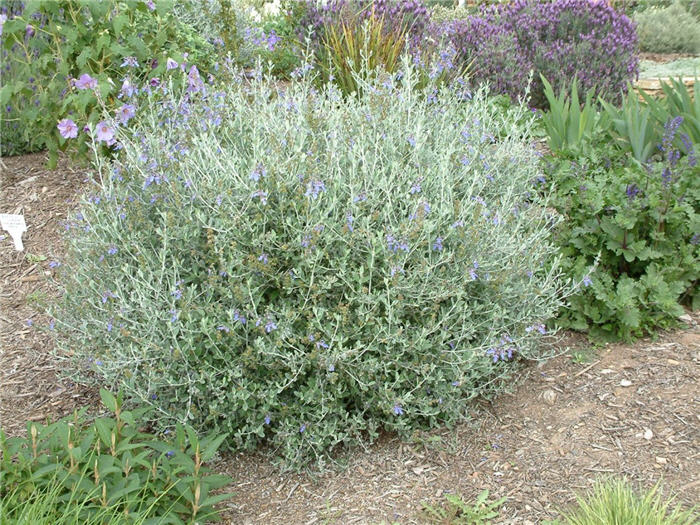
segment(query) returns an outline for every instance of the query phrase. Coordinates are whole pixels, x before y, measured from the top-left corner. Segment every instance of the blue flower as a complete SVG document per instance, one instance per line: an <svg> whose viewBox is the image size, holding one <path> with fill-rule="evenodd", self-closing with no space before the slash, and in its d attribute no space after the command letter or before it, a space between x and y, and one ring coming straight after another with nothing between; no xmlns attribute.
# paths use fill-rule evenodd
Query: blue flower
<svg viewBox="0 0 700 525"><path fill-rule="evenodd" d="M326 190L324 182L320 180L312 180L307 183L307 189L305 193L305 197L311 197L312 199L316 199L320 193Z"/></svg>
<svg viewBox="0 0 700 525"><path fill-rule="evenodd" d="M231 332L230 331L230 330L227 326L223 325L221 325L217 327L217 330L226 332L227 333Z"/></svg>
<svg viewBox="0 0 700 525"><path fill-rule="evenodd" d="M299 431L300 433L304 433L304 430L305 432L307 426L305 425L307 424L302 424Z"/></svg>
<svg viewBox="0 0 700 525"><path fill-rule="evenodd" d="M264 191L260 190L257 190L251 194L251 198L259 197L261 204L265 205L267 202L268 193Z"/></svg>
<svg viewBox="0 0 700 525"><path fill-rule="evenodd" d="M393 410L394 414L398 416L403 415L404 412L401 405L399 404L395 404L393 408Z"/></svg>
<svg viewBox="0 0 700 525"><path fill-rule="evenodd" d="M403 274L401 275L405 274L405 271L401 268L398 266L392 266L390 273L391 277L393 277L398 273Z"/></svg>
<svg viewBox="0 0 700 525"><path fill-rule="evenodd" d="M536 330L542 334L546 334L546 329L544 325L542 324L537 324L530 326L526 327L525 331L529 333L535 330Z"/></svg>
<svg viewBox="0 0 700 525"><path fill-rule="evenodd" d="M179 315L179 313L177 310L173 309L172 308L169 312L171 315L171 323L175 323L178 319Z"/></svg>
<svg viewBox="0 0 700 525"><path fill-rule="evenodd" d="M360 193L358 196L354 197L353 202L357 203L358 202L362 202L367 200L367 197L365 193L363 192L364 193Z"/></svg>
<svg viewBox="0 0 700 525"><path fill-rule="evenodd" d="M269 414L267 415L266 415L264 419L264 423L265 425L269 425L271 421Z"/></svg>
<svg viewBox="0 0 700 525"><path fill-rule="evenodd" d="M592 283L591 277L587 275L583 278L582 282L585 287L587 287L591 285Z"/></svg>
<svg viewBox="0 0 700 525"><path fill-rule="evenodd" d="M120 67L138 67L138 63L136 57L132 56L126 56Z"/></svg>
<svg viewBox="0 0 700 525"><path fill-rule="evenodd" d="M443 250L443 246L442 241L443 241L442 237L437 237L437 238L433 244L433 250L437 251L441 251Z"/></svg>
<svg viewBox="0 0 700 525"><path fill-rule="evenodd" d="M253 181L257 182L262 178L260 177L265 177L267 173L266 170L262 164L258 163L255 168L251 173L249 177Z"/></svg>
<svg viewBox="0 0 700 525"><path fill-rule="evenodd" d="M264 253L263 253L258 257L258 261L262 262L263 264L267 264L269 260L268 257L268 255Z"/></svg>
<svg viewBox="0 0 700 525"><path fill-rule="evenodd" d="M271 320L268 320L265 326L265 332L269 334L270 333L274 330L277 329L277 326L275 322Z"/></svg>
<svg viewBox="0 0 700 525"><path fill-rule="evenodd" d="M49 262L49 267L53 269L58 267L62 264L59 262L54 260Z"/></svg>
<svg viewBox="0 0 700 525"><path fill-rule="evenodd" d="M26 321L26 325L30 327L33 326L33 320L31 319L27 319Z"/></svg>
<svg viewBox="0 0 700 525"><path fill-rule="evenodd" d="M116 246L112 245L111 245L107 251L107 252L109 255L113 255L117 253L118 252L118 248Z"/></svg>

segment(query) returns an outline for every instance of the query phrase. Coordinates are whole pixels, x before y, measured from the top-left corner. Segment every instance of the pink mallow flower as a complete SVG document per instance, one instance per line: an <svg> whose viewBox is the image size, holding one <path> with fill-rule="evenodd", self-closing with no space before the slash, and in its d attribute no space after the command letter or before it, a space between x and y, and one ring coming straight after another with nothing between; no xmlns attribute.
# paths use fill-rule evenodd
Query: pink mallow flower
<svg viewBox="0 0 700 525"><path fill-rule="evenodd" d="M78 133L78 128L74 121L70 119L66 118L58 122L57 127L61 135L65 139L76 138Z"/></svg>
<svg viewBox="0 0 700 525"><path fill-rule="evenodd" d="M96 126L96 136L98 141L102 141L108 143L108 144L113 143L114 137L114 131L107 122L101 120Z"/></svg>
<svg viewBox="0 0 700 525"><path fill-rule="evenodd" d="M121 107L117 109L117 116L122 124L127 124L129 120L135 116L135 106L131 104L125 104L121 106Z"/></svg>
<svg viewBox="0 0 700 525"><path fill-rule="evenodd" d="M88 74L84 73L78 79L74 80L75 87L82 90L87 89L93 89L97 88L98 84L96 79L92 77Z"/></svg>

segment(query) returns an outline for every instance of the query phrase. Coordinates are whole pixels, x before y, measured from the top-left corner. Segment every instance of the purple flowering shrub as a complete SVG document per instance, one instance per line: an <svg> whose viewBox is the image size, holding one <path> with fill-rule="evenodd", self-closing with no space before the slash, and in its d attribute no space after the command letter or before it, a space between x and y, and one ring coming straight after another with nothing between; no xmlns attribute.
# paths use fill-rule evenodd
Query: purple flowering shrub
<svg viewBox="0 0 700 525"><path fill-rule="evenodd" d="M3 154L16 154L26 150L49 149L50 164L54 166L59 151L68 151L83 157L89 153L89 136L81 131L86 128L100 128L98 121L103 106L116 111L127 101L121 96L125 85L137 85L143 82L161 83L170 70L186 62L195 63L205 72L213 64L214 48L185 25L173 18L168 2L144 2L140 0L128 0L124 2L82 2L75 0L36 0L29 2L14 2L0 6L3 82L0 91L0 105L3 109L0 133ZM103 128L99 135L109 144L108 133ZM126 107L122 114L127 121L130 109Z"/></svg>
<svg viewBox="0 0 700 525"><path fill-rule="evenodd" d="M533 104L541 108L545 101L539 77L543 75L554 87L557 92L570 86L571 80L576 77L583 92L591 91L615 101L627 88L627 83L635 78L638 73L637 40L634 23L626 16L600 0L519 0L484 8L480 15L445 24L445 30L465 61L473 61L473 78L477 81L488 81L500 91L516 99L525 93L529 70L535 71L531 93Z"/></svg>
<svg viewBox="0 0 700 525"><path fill-rule="evenodd" d="M238 449L267 442L288 467L327 461L334 447L372 441L381 429L408 434L416 429L453 423L465 417L467 399L497 391L518 360L546 355L547 322L573 288L561 278L549 232L556 222L533 187L539 174L536 153L527 145L534 119L524 105L504 114L482 90L471 94L460 84L428 87L430 98L411 89L419 74L406 60L399 80L371 81L347 104L331 83L318 91L306 77L285 87L257 76L232 82L223 91L203 90L169 98L143 111L134 128L116 128L121 148L115 160L98 159L99 180L66 227L67 255L56 268L63 299L51 310L58 348L74 352L66 364L77 380L119 385L131 400L154 407L157 425L169 426L181 420L230 437L226 445Z"/></svg>

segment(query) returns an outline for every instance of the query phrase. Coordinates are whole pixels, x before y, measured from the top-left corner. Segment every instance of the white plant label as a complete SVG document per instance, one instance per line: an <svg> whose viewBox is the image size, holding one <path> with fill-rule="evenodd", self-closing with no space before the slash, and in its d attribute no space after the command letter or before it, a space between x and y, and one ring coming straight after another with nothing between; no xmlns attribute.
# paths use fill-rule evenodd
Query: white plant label
<svg viewBox="0 0 700 525"><path fill-rule="evenodd" d="M22 241L22 233L26 231L27 229L26 223L23 215L9 214L0 214L0 226L9 233L13 240L16 250L21 251L24 249Z"/></svg>

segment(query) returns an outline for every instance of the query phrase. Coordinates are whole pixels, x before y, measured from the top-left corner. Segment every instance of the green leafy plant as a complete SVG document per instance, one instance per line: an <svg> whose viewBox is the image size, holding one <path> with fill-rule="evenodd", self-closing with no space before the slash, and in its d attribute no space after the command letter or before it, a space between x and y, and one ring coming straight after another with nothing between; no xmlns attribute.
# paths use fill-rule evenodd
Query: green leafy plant
<svg viewBox="0 0 700 525"><path fill-rule="evenodd" d="M275 44L258 47L256 54L261 60L264 65L271 64L271 71L273 75L285 79L292 79L295 71L302 65L305 43L299 41L298 28L300 19L305 15L306 3L294 0L284 0L281 5L279 14L265 18L261 24L262 32L267 35L274 35Z"/></svg>
<svg viewBox="0 0 700 525"><path fill-rule="evenodd" d="M138 0L91 2L75 0L30 0L23 4L13 3L2 29L2 49L5 67L0 95L0 105L10 111L3 111L0 129L4 153L19 153L26 149L48 149L50 154L49 166L55 166L59 150L85 156L89 153L90 135L80 131L87 125L96 126L105 105L110 110L116 110L126 104L119 93L125 79L133 86L148 81L160 83L169 68L168 58L178 65L183 63L188 52L187 62L198 65L203 71L210 69L215 56L213 46L171 15L172 2L161 0L152 4ZM72 130L60 132L57 123L70 120ZM76 135L72 141L65 135Z"/></svg>
<svg viewBox="0 0 700 525"><path fill-rule="evenodd" d="M640 163L646 162L656 152L661 139L661 127L652 112L652 108L640 102L636 92L630 90L623 100L622 106L618 108L603 100L601 102L611 121L614 129L618 145L623 149L627 149L631 151L633 157Z"/></svg>
<svg viewBox="0 0 700 525"><path fill-rule="evenodd" d="M446 504L439 507L434 507L424 503L423 516L427 522L436 525L490 525L492 519L498 518L499 514L499 509L506 501L505 497L493 502L489 502L489 490L484 490L478 496L473 504L465 502L461 497L455 494L448 494L445 496Z"/></svg>
<svg viewBox="0 0 700 525"><path fill-rule="evenodd" d="M608 126L608 121L605 114L601 114L594 105L592 92L588 93L583 104L579 101L577 81L573 81L570 88L563 89L559 96L555 95L553 88L546 78L541 77L545 96L549 105L549 111L542 113L542 119L548 138L550 148L554 151L584 151L591 147L594 134L605 131Z"/></svg>
<svg viewBox="0 0 700 525"><path fill-rule="evenodd" d="M700 304L696 285L700 274L700 252L698 246L700 191L700 170L692 154L682 158L673 144L679 123L678 119L668 123L661 144L664 161L642 166L619 157L597 165L588 159L557 161L551 173L556 188L553 206L568 219L560 224L557 239L570 275L580 278L597 262L597 267L578 296L571 298L569 307L562 312L561 323L572 328L586 330L595 338L620 338L627 339L647 333L657 327L673 326L683 310L679 303L685 302L695 308Z"/></svg>
<svg viewBox="0 0 700 525"><path fill-rule="evenodd" d="M634 490L626 480L611 480L604 482L598 482L586 496L577 496L577 508L563 512L563 518L551 523L562 525L616 525L620 524L635 525L693 525L698 523L699 516L695 508L685 510L679 505L671 508L673 500L664 500L660 492L660 488L658 484L641 496Z"/></svg>
<svg viewBox="0 0 700 525"><path fill-rule="evenodd" d="M545 321L557 311L574 287L562 278L549 234L558 220L533 190L540 163L528 143L535 116L522 104L505 113L481 90L471 94L461 83L414 89L424 77L405 56L398 74L388 80L359 75L359 94L342 103L337 89L330 84L318 89L308 77L282 87L270 78L237 79L221 91L172 98L147 107L134 128L120 129L121 154L111 163L99 157L100 182L67 224L67 253L56 273L63 294L59 303L50 306L58 348L75 352L66 365L78 381L120 384L130 399L155 407L154 424L164 427L187 420L199 429L230 434L226 445L238 449L267 442L288 468L327 462L334 448L374 440L381 428L408 436L416 429L450 425L464 418L466 399L498 392L515 368L514 359L547 356Z"/></svg>
<svg viewBox="0 0 700 525"><path fill-rule="evenodd" d="M129 411L123 409L121 396L115 396L103 389L100 393L104 404L114 417L99 417L87 424L84 411L49 425L28 423L28 437L7 438L0 429L0 474L1 522L52 523L104 523L107 518L110 523L138 524L173 523L191 523L216 519L218 515L212 505L231 497L227 494L214 495L210 492L229 483L231 479L218 475L210 475L204 463L211 460L225 436L199 439L191 427L178 425L170 442L140 431L135 421L142 417L144 409Z"/></svg>

